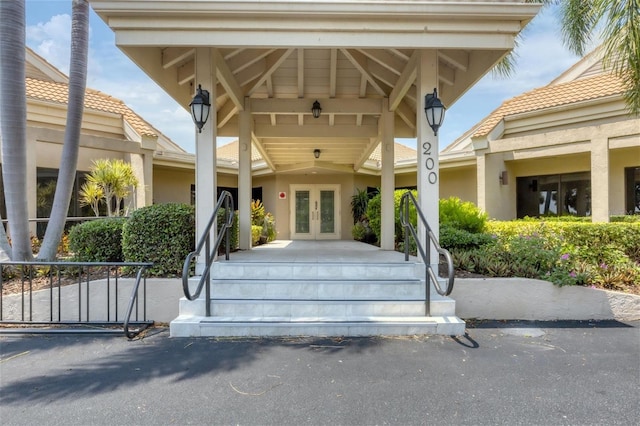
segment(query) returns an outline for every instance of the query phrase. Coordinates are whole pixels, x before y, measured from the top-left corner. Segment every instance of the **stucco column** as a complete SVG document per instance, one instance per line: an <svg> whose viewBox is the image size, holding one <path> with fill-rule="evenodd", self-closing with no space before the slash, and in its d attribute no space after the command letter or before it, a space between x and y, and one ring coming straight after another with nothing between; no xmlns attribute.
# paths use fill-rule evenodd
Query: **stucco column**
<svg viewBox="0 0 640 426"><path fill-rule="evenodd" d="M384 250L394 250L395 235L394 214L394 197L395 183L394 164L395 160L394 155L394 111L389 111L388 98L384 98L383 103L381 122L381 163L382 167L381 180L381 248Z"/></svg>
<svg viewBox="0 0 640 426"><path fill-rule="evenodd" d="M144 207L152 204L153 184L153 151L145 150L138 154L127 154L125 155L132 167L134 174L138 181L138 186L125 202L129 208L129 213L138 208Z"/></svg>
<svg viewBox="0 0 640 426"><path fill-rule="evenodd" d="M252 148L251 141L251 107L249 98L244 98L245 110L239 113L239 130L238 128L239 142L238 196L239 232L239 248L242 250L250 250L252 245L251 224L251 209L252 187L251 164L251 152Z"/></svg>
<svg viewBox="0 0 640 426"><path fill-rule="evenodd" d="M591 198L598 201L592 204L592 222L610 222L609 207L609 202L610 198L609 189L609 146L607 137L600 136L591 140Z"/></svg>
<svg viewBox="0 0 640 426"><path fill-rule="evenodd" d="M193 91L194 96L197 88L200 84L203 90L208 90L212 106L208 120L199 133L195 125L196 140L196 243L203 234L217 202L216 181L216 145L217 119L215 106L216 92L216 85L215 58L208 47L196 48L195 67L195 79ZM201 273L204 262L204 256L201 256L196 267L196 273ZM211 232L212 241L215 241L216 231L215 225Z"/></svg>
<svg viewBox="0 0 640 426"><path fill-rule="evenodd" d="M417 167L417 181L418 201L429 225L437 237L439 233L439 151L438 138L428 124L424 110L424 103L425 95L433 92L434 88L438 88L438 62L436 50L421 50L418 64L417 81L417 105L416 109L417 145L418 156ZM425 231L423 226L419 222L418 231L422 246L426 248ZM436 268L438 263L438 254L432 249L430 263Z"/></svg>

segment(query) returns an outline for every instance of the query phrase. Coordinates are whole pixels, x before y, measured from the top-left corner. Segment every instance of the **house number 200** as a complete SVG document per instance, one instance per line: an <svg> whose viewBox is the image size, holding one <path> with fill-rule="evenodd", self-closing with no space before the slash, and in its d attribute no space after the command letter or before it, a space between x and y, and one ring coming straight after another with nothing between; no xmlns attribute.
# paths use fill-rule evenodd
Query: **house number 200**
<svg viewBox="0 0 640 426"><path fill-rule="evenodd" d="M430 142L424 142L422 146L423 148L423 153L426 158L424 164L427 171L427 179L430 184L436 184L438 179L437 174L434 170L435 166L435 161L432 155L432 146Z"/></svg>

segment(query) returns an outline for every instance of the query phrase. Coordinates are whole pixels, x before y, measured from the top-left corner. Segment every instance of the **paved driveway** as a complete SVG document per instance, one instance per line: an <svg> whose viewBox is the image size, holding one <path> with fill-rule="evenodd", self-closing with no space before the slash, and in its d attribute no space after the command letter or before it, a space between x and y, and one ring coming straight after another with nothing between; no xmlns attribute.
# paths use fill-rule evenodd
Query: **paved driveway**
<svg viewBox="0 0 640 426"><path fill-rule="evenodd" d="M121 337L63 336L20 336L0 337L0 421L3 425L24 424L34 425L215 424L270 425L329 424L359 425L368 424L416 425L421 424L516 424L557 425L610 424L635 425L640 417L640 323L598 322L484 322L471 325L465 338L442 337L257 340L169 339L167 329L153 329L145 338L130 342Z"/></svg>

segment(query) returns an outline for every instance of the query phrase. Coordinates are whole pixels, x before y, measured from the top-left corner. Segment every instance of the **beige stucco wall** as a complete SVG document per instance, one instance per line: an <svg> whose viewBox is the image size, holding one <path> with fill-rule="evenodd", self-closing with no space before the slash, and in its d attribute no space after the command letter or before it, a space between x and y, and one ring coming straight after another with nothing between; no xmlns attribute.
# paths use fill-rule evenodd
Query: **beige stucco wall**
<svg viewBox="0 0 640 426"><path fill-rule="evenodd" d="M477 205L477 174L475 165L449 169L447 168L440 168L440 198L445 199L451 197L457 197L464 201L470 201Z"/></svg>
<svg viewBox="0 0 640 426"><path fill-rule="evenodd" d="M189 204L191 201L191 186L195 181L194 171L186 169L171 169L154 167L153 174L153 188L154 186L153 201L154 204L174 203L185 203Z"/></svg>
<svg viewBox="0 0 640 426"><path fill-rule="evenodd" d="M276 175L274 185L269 185L269 192L273 187L273 192L276 203L276 208L270 210L274 213L276 220L276 227L279 239L290 239L290 204L291 200L290 185L295 184L335 184L340 185L340 200L341 204L340 211L340 239L352 239L351 233L352 219L350 208L350 203L351 197L354 192L354 182L353 175L341 174L322 174L286 174ZM279 199L277 195L281 192L286 193L286 199ZM263 185L263 194L265 199L269 198Z"/></svg>
<svg viewBox="0 0 640 426"><path fill-rule="evenodd" d="M610 190L609 203L610 215L620 215L625 214L625 208L626 204L625 195L625 179L624 170L628 167L640 167L640 137L639 135L637 146L633 147L611 150L609 155L610 169L610 175L609 186Z"/></svg>

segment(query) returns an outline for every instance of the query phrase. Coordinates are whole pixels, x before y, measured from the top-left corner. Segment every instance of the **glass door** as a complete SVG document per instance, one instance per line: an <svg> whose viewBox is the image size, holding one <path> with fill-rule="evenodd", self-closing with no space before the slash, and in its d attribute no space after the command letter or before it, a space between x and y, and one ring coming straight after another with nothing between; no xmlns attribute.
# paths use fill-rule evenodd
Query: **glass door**
<svg viewBox="0 0 640 426"><path fill-rule="evenodd" d="M340 221L339 214L340 214L339 203L340 198L339 191L339 185L291 185L291 239L340 239L339 225Z"/></svg>

